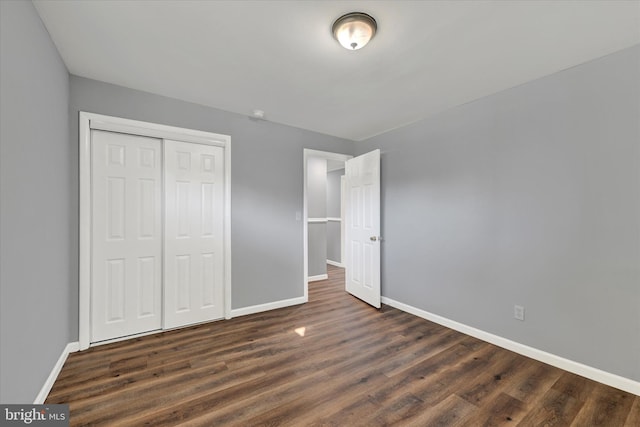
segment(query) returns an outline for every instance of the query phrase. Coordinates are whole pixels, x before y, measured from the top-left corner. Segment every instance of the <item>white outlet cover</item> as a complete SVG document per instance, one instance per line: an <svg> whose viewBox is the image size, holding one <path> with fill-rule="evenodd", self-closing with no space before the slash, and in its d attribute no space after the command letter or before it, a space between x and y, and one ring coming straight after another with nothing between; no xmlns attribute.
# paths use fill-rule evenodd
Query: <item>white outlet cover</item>
<svg viewBox="0 0 640 427"><path fill-rule="evenodd" d="M515 305L514 306L514 318L518 319L519 320L524 321L524 312L525 310L523 306Z"/></svg>

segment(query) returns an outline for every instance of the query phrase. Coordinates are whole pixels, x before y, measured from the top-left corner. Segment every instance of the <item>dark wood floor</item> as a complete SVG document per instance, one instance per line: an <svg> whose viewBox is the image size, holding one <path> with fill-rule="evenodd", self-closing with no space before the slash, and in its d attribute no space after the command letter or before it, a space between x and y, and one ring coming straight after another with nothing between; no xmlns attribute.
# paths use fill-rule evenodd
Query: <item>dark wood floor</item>
<svg viewBox="0 0 640 427"><path fill-rule="evenodd" d="M165 426L170 425L217 426L373 426L396 425L421 426L640 426L640 398L535 361L384 305L378 312L343 291L343 270L330 266L330 280L310 283L308 304L167 332L93 348L69 357L46 402L70 404L71 425Z"/></svg>

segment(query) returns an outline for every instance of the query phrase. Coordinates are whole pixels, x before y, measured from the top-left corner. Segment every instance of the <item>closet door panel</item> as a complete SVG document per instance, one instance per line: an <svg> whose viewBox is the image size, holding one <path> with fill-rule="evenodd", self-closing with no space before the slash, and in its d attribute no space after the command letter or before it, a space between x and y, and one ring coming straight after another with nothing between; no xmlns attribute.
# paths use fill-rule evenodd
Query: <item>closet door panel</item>
<svg viewBox="0 0 640 427"><path fill-rule="evenodd" d="M93 130L91 150L92 230L91 279L91 341L96 342L159 329L162 324L162 268L162 230L161 226L162 204L162 157L161 140L125 134Z"/></svg>
<svg viewBox="0 0 640 427"><path fill-rule="evenodd" d="M224 314L223 307L223 252L224 150L220 147L164 140L165 172L165 300L164 305L165 329L222 318Z"/></svg>

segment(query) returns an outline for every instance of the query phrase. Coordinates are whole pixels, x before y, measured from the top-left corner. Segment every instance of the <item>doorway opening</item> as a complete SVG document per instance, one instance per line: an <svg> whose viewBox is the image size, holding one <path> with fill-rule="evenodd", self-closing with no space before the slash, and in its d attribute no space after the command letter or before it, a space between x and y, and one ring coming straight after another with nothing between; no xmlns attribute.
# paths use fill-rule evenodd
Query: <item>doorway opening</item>
<svg viewBox="0 0 640 427"><path fill-rule="evenodd" d="M303 252L304 266L303 270L304 298L308 302L308 285L310 281L327 279L327 264L339 267L344 267L344 211L343 194L345 162L353 157L343 154L306 149L303 153L303 236Z"/></svg>

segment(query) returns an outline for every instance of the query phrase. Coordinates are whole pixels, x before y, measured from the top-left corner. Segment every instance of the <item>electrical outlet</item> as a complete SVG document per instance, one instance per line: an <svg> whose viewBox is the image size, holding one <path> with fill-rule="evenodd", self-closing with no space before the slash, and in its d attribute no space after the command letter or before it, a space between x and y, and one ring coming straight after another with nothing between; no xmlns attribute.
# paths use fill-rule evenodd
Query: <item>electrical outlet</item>
<svg viewBox="0 0 640 427"><path fill-rule="evenodd" d="M523 306L515 305L514 306L514 318L518 320L524 321L524 312L525 310Z"/></svg>

